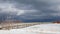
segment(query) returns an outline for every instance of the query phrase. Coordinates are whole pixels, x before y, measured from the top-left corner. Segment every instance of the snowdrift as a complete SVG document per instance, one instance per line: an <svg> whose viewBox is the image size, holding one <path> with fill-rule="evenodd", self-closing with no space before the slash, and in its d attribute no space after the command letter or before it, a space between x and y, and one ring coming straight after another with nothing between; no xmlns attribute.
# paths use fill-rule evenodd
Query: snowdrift
<svg viewBox="0 0 60 34"><path fill-rule="evenodd" d="M37 25L24 28L20 29L16 29L6 30L0 30L0 34L60 34L60 24L40 24L42 25Z"/></svg>

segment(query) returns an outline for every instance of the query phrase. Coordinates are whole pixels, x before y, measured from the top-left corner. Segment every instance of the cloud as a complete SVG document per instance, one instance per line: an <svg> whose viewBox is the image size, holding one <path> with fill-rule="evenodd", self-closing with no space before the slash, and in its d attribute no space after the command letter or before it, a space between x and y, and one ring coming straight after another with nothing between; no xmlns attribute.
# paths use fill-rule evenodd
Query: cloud
<svg viewBox="0 0 60 34"><path fill-rule="evenodd" d="M29 12L36 11L34 9L30 8L32 6L28 5L21 4L18 9L17 6L16 7L14 3L0 3L0 12L5 13L10 13L8 14L13 13L11 14L16 13L16 15L22 15L20 14L25 13L29 11Z"/></svg>
<svg viewBox="0 0 60 34"><path fill-rule="evenodd" d="M9 2L0 3L0 13L3 16L5 15L5 19L7 19L8 16L10 16L11 18L13 18L13 16L14 16L14 19L16 16L20 16L20 15L27 15L27 13L30 13L30 14L36 12L37 10L35 10L32 5L25 5L25 4L20 4L20 5L14 3L9 3ZM3 19L4 17L2 17ZM12 15L14 15L12 16ZM18 7L19 6L19 7ZM0 16L1 17L1 16Z"/></svg>
<svg viewBox="0 0 60 34"><path fill-rule="evenodd" d="M24 19L28 20L39 19L37 20L44 19L52 19L56 17L57 19L59 15L60 18L60 0L7 0L9 1L5 0L5 3L4 0L0 0L1 4L0 2L0 15L1 13L4 14L14 15L14 19L15 17L19 17L19 19Z"/></svg>
<svg viewBox="0 0 60 34"><path fill-rule="evenodd" d="M31 0L26 2L25 0L26 5L27 4L29 4L33 5L36 10L39 10L35 12L37 13L34 12L33 14L32 12L25 15L28 15L23 17L25 18L28 19L52 19L58 20L58 17L60 17L60 7L59 9L60 5L60 0L38 0L40 1L36 0L32 0L34 1ZM55 18L56 18L57 19L55 19Z"/></svg>
<svg viewBox="0 0 60 34"><path fill-rule="evenodd" d="M38 2L41 3L41 4L40 3L37 9L41 10L42 12L41 12L42 14L46 14L47 16L55 16L56 17L56 16L60 16L59 14L60 14L60 0L36 0L38 4ZM35 7L37 7L36 4ZM43 6L41 6L42 4ZM43 5L44 4L44 5Z"/></svg>

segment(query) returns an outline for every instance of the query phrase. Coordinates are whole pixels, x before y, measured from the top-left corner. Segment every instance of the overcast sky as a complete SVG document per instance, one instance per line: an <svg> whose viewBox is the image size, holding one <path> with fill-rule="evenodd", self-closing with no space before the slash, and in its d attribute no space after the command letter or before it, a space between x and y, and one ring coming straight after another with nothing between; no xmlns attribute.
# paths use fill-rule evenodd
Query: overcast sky
<svg viewBox="0 0 60 34"><path fill-rule="evenodd" d="M60 0L0 0L0 20L7 20L7 17L5 16L8 16L12 19L20 20L23 21L30 22L39 21L37 22L44 21L48 21L46 22L51 21L55 21L60 20Z"/></svg>

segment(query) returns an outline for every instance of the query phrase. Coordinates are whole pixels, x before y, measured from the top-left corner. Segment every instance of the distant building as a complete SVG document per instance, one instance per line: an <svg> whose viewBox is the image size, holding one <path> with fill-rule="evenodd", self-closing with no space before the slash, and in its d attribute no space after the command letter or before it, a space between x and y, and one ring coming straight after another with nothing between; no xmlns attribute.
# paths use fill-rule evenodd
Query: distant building
<svg viewBox="0 0 60 34"><path fill-rule="evenodd" d="M56 22L52 22L55 23L60 24L60 21L54 21Z"/></svg>

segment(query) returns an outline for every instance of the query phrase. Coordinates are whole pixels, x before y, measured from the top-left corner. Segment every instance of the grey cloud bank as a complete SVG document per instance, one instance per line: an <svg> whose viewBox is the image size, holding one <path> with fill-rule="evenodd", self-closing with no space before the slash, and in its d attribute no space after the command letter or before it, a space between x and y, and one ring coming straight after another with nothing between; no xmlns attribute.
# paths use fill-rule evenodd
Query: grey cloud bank
<svg viewBox="0 0 60 34"><path fill-rule="evenodd" d="M44 22L47 21L48 22L48 21L56 21L56 20L60 20L60 0L0 0L0 20L4 19L3 20L6 20L7 16L11 16L12 19L16 19L16 20L22 20L22 21L26 21L26 22L33 22L33 21L38 21L39 23L40 21L44 21ZM14 18L12 18L14 16ZM14 15L12 16L12 15ZM3 17L4 16L4 17Z"/></svg>

